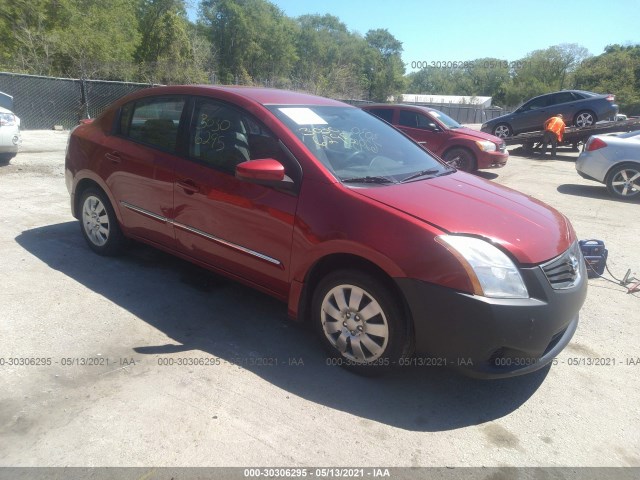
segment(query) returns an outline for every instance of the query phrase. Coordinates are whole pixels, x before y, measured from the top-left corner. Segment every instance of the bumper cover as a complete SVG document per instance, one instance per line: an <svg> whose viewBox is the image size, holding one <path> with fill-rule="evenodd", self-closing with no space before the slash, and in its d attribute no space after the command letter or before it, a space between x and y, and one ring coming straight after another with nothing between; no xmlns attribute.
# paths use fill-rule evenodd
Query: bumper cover
<svg viewBox="0 0 640 480"><path fill-rule="evenodd" d="M481 378L499 378L517 376L535 371L552 362L555 357L570 341L577 327L579 311L585 299L587 286L585 272L577 285L567 290L553 290L540 267L520 269L530 294L529 299L495 299L476 296L412 279L395 279L404 295L413 319L417 357L427 356L438 361L438 365L452 366L471 376Z"/></svg>

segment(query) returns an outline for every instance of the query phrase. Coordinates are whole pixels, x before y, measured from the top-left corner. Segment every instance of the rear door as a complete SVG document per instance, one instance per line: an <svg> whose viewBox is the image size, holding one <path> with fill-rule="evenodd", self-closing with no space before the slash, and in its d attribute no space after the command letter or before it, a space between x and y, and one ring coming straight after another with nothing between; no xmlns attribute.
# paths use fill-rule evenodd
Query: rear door
<svg viewBox="0 0 640 480"><path fill-rule="evenodd" d="M125 227L129 233L159 244L175 248L174 228L169 220L173 206L174 164L177 158L177 140L179 126L187 98L180 96L161 96L141 99L123 106L116 134L108 138L104 152L104 168L111 170L108 175L103 175L115 199Z"/></svg>
<svg viewBox="0 0 640 480"><path fill-rule="evenodd" d="M246 280L282 297L286 296L288 289L290 259L294 220L298 199L297 192L280 190L235 179L235 168L238 163L264 158L274 158L285 165L285 172L299 185L301 178L301 170L295 159L283 147L275 136L254 117L230 105L214 99L197 97L193 100L185 157L176 162L174 190L174 223L178 251L238 278Z"/></svg>
<svg viewBox="0 0 640 480"><path fill-rule="evenodd" d="M551 108L551 116L559 114L562 114L566 122L573 118L577 110L577 103L578 97L573 93L568 91L555 93L553 96L553 105Z"/></svg>

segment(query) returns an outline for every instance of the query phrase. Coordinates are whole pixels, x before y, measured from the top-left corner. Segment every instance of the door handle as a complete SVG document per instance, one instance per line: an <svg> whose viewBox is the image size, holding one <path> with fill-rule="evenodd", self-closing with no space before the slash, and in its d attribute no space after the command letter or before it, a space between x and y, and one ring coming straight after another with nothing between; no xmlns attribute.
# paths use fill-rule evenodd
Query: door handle
<svg viewBox="0 0 640 480"><path fill-rule="evenodd" d="M179 181L178 180L177 185L184 190L186 194L191 195L199 192L200 190L198 186L191 180L182 180L184 181Z"/></svg>
<svg viewBox="0 0 640 480"><path fill-rule="evenodd" d="M112 153L107 153L105 154L105 158L113 163L120 163L121 161L122 160L120 155L119 152L110 152Z"/></svg>

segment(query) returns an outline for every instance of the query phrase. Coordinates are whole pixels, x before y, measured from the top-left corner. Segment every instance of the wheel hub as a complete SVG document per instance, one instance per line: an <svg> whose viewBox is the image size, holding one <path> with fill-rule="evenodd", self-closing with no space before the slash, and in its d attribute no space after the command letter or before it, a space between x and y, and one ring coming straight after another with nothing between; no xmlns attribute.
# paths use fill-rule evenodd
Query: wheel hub
<svg viewBox="0 0 640 480"><path fill-rule="evenodd" d="M343 325L345 332L350 334L355 337L364 331L364 322L358 313L351 310L346 310L342 312Z"/></svg>

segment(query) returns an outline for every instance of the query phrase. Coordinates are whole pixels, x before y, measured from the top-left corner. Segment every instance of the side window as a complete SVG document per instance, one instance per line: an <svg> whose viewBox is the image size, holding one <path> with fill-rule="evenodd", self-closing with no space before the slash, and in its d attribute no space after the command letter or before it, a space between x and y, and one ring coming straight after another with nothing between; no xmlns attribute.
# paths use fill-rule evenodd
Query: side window
<svg viewBox="0 0 640 480"><path fill-rule="evenodd" d="M533 100L527 104L525 110L534 110L546 107L547 106L551 103L551 96L543 96L541 97Z"/></svg>
<svg viewBox="0 0 640 480"><path fill-rule="evenodd" d="M189 157L233 175L236 165L245 161L272 158L282 163L285 167L285 173L295 181L300 179L300 168L296 161L288 156L281 146L277 138L259 121L247 114L214 100L200 98L195 101L194 112L189 140Z"/></svg>
<svg viewBox="0 0 640 480"><path fill-rule="evenodd" d="M124 106L121 111L119 130L120 133L134 140L151 145L170 152L175 152L179 123L185 103L184 98L168 97L157 97L141 100Z"/></svg>
<svg viewBox="0 0 640 480"><path fill-rule="evenodd" d="M414 128L418 127L417 114L411 111L405 110L400 110L399 121L399 125Z"/></svg>
<svg viewBox="0 0 640 480"><path fill-rule="evenodd" d="M553 104L557 104L570 102L574 101L574 95L570 92L561 92L554 95L554 99Z"/></svg>
<svg viewBox="0 0 640 480"><path fill-rule="evenodd" d="M418 128L430 129L429 124L434 122L426 116L425 115L417 114L417 118Z"/></svg>
<svg viewBox="0 0 640 480"><path fill-rule="evenodd" d="M367 109L367 111L381 119L384 120L389 123L392 123L393 115L393 109L383 108Z"/></svg>

